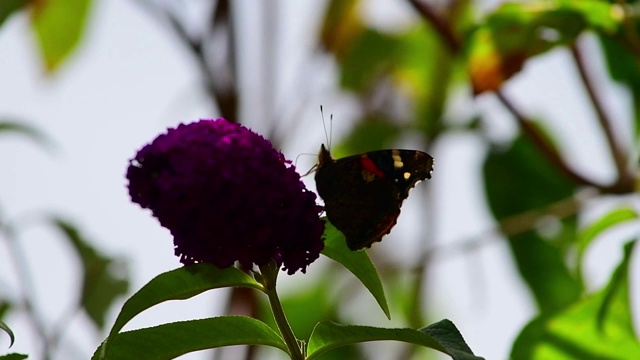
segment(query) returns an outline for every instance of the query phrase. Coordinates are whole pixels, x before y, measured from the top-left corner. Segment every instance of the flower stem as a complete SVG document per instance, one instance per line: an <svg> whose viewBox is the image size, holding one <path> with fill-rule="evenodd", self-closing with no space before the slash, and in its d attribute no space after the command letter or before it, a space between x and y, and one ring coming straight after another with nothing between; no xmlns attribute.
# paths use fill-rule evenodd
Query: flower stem
<svg viewBox="0 0 640 360"><path fill-rule="evenodd" d="M291 359L296 360L304 360L304 356L300 347L299 342L289 324L283 309L276 291L276 281L279 268L273 261L265 265L260 266L260 270L263 277L263 284L265 287L265 291L269 299L270 306L272 310L275 321L286 344L289 350Z"/></svg>

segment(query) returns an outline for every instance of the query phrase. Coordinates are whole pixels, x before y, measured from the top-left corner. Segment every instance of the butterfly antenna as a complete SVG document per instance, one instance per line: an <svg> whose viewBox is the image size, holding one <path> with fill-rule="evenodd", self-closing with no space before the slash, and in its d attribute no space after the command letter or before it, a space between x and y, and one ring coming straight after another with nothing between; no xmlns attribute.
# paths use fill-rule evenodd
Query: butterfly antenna
<svg viewBox="0 0 640 360"><path fill-rule="evenodd" d="M308 156L316 156L318 155L307 153L301 153L297 155L294 162L294 167L298 168L297 167L297 162L299 158L303 155ZM318 165L316 163L311 169L302 175L300 176L303 177L304 177L308 175L316 170Z"/></svg>
<svg viewBox="0 0 640 360"><path fill-rule="evenodd" d="M329 138L328 143L328 147L330 151L331 149L332 131L333 125L333 114L331 114L330 117Z"/></svg>
<svg viewBox="0 0 640 360"><path fill-rule="evenodd" d="M324 106L320 105L320 108L323 125L325 136L327 143L327 147L328 145L330 149L329 141L330 143L330 136L327 132L327 128L324 116L323 107Z"/></svg>

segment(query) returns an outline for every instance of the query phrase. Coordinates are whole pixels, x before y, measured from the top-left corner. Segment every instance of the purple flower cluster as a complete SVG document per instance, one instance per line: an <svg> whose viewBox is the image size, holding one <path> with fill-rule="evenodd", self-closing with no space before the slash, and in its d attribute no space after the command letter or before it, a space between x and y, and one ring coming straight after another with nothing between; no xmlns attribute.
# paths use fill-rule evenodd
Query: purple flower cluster
<svg viewBox="0 0 640 360"><path fill-rule="evenodd" d="M306 266L318 258L324 244L322 238L324 223L318 218L322 208L315 203L316 195L305 187L294 167L263 137L240 125L222 119L204 120L172 128L142 148L130 162L127 172L129 193L133 202L151 210L162 226L170 230L174 238L175 253L183 264L206 262L223 268L233 265L236 260L244 267L249 268L254 264L263 265L273 259L292 275L298 270L306 271Z"/></svg>

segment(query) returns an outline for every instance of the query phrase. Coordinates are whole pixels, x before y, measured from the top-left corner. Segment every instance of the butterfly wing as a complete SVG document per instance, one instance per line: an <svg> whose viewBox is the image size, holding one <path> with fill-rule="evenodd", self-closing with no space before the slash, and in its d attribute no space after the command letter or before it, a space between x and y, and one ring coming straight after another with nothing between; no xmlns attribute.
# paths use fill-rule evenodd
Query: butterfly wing
<svg viewBox="0 0 640 360"><path fill-rule="evenodd" d="M344 234L350 250L356 250L371 246L373 242L380 241L383 236L388 233L396 223L403 200L407 198L409 191L418 181L430 178L433 165L433 158L424 152L408 150L382 150L334 160L323 146L320 153L320 160L315 178L318 192L325 202L325 211L330 222Z"/></svg>

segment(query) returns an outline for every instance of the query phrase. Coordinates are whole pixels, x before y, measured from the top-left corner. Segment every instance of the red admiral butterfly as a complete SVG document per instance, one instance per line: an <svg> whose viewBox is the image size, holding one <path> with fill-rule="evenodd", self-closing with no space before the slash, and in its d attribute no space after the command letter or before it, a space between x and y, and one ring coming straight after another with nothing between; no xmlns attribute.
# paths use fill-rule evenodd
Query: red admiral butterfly
<svg viewBox="0 0 640 360"><path fill-rule="evenodd" d="M395 149L375 151L334 160L327 149L322 145L315 177L317 191L324 201L326 214L330 222L344 234L349 248L353 251L369 247L391 231L397 220L402 203L408 196L409 192L419 181L430 178L433 167L433 158L428 154L420 151Z"/></svg>

